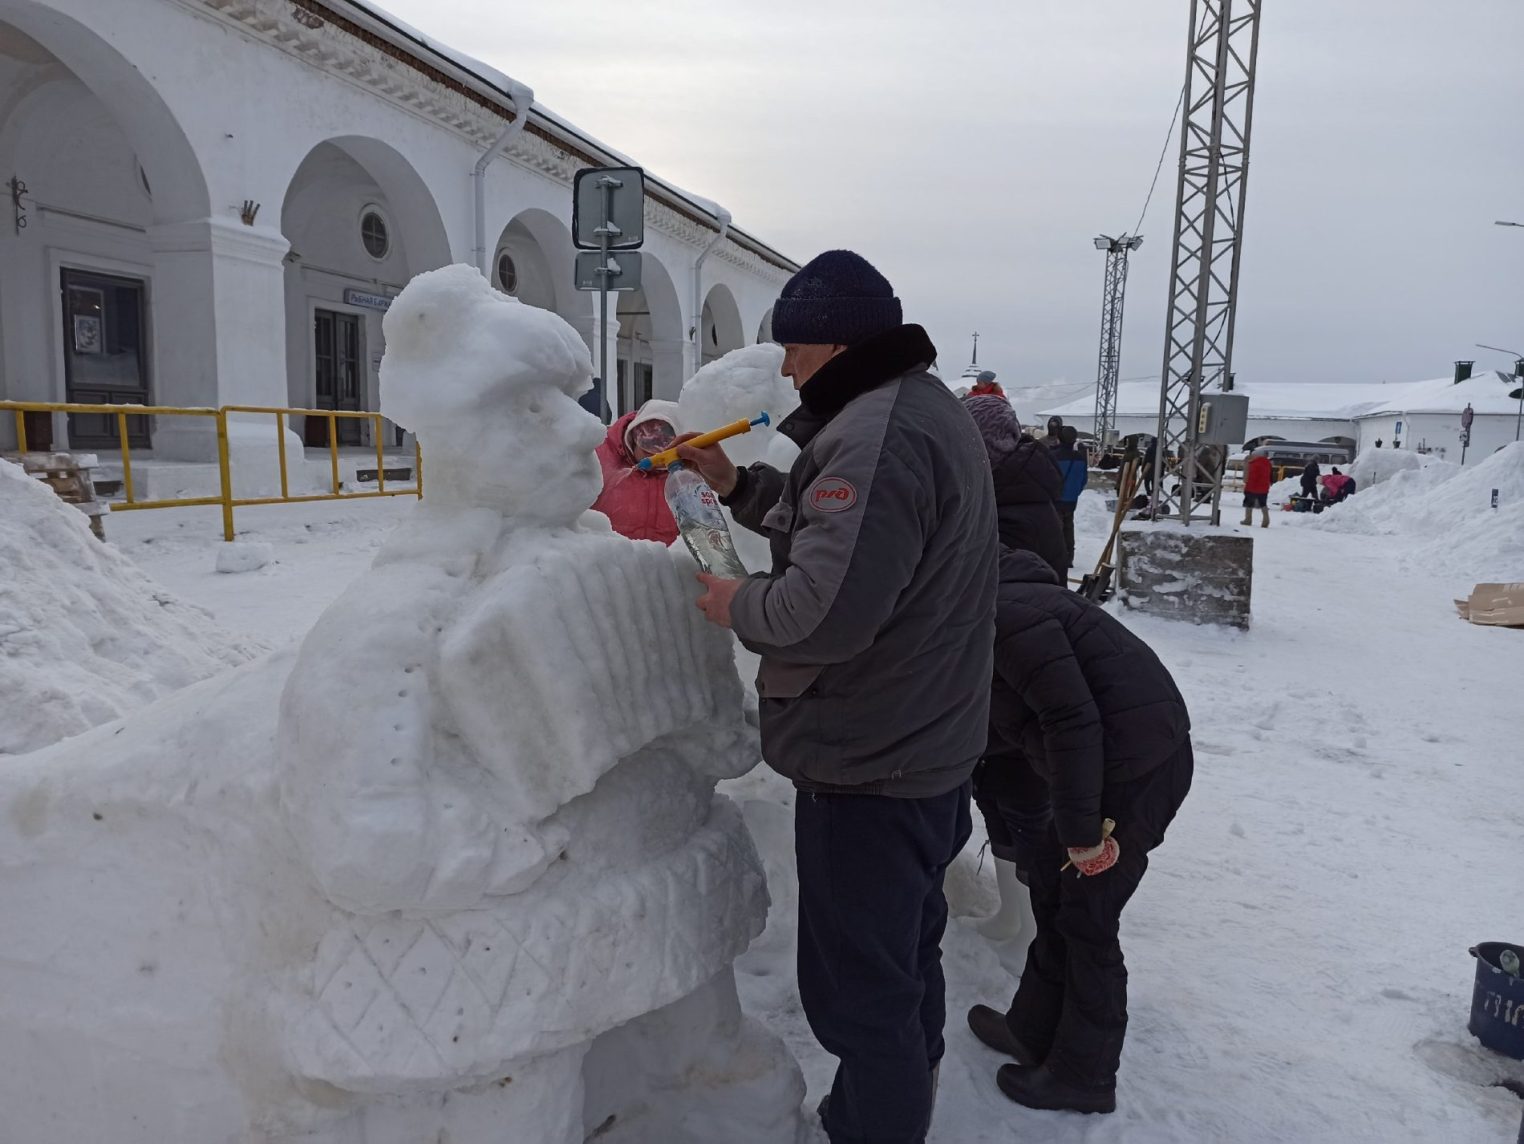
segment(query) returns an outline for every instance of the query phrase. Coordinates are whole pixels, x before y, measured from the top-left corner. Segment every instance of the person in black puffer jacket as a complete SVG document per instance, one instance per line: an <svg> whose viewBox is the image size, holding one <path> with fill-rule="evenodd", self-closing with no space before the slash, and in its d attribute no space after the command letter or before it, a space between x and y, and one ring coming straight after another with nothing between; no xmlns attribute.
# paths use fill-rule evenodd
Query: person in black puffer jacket
<svg viewBox="0 0 1524 1144"><path fill-rule="evenodd" d="M1193 764L1187 708L1169 672L1149 647L1100 607L1061 586L1050 569L1032 553L1002 549L989 741L985 765L1028 764L1046 786L1053 817L1037 837L1026 831L1024 853L1037 929L1017 992L1006 1013L981 1005L969 1012L969 1025L981 1040L1017 1060L1000 1068L996 1081L1008 1097L1029 1107L1106 1113L1115 1109L1115 1079L1125 1032L1127 975L1118 939L1119 918L1190 786ZM1035 806L1001 799L998 812L1029 823Z"/></svg>
<svg viewBox="0 0 1524 1144"><path fill-rule="evenodd" d="M1009 547L1031 551L1042 557L1062 580L1068 572L1067 549L1057 503L1063 484L1063 476L1050 449L1023 433L1021 425L1009 401L1002 397L969 395L961 400L978 427L989 455L997 507L1001 543Z"/></svg>
<svg viewBox="0 0 1524 1144"><path fill-rule="evenodd" d="M1054 452L1024 433L1013 408L1004 397L970 395L962 400L978 428L990 461L1001 545L1039 555L1062 579L1065 573L1066 547L1062 521L1056 502L1063 480ZM997 913L979 921L978 932L1020 957L1036 931L1028 890L1027 856L1048 825L1049 815L1045 785L1019 753L992 756L987 750L974 774L973 797L983 817L994 863L1000 903Z"/></svg>

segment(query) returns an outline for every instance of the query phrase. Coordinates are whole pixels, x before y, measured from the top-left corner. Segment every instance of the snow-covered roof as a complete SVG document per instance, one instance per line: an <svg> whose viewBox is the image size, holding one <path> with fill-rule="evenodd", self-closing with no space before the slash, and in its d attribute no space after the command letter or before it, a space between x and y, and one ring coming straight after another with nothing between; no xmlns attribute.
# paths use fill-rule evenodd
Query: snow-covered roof
<svg viewBox="0 0 1524 1144"><path fill-rule="evenodd" d="M517 85L503 72L429 36L391 13L373 0L339 0L346 6L380 26L397 47L416 55L420 50L442 61L477 81L477 86L486 88L481 94L493 99L506 109L511 106L511 89ZM531 108L532 120L566 143L579 144L611 165L641 166L636 159L600 140L550 110L536 99ZM645 170L647 188L674 205L709 217L706 221L718 228L722 208L712 200L686 190ZM799 264L732 223L728 233L743 246L785 269L798 270Z"/></svg>
<svg viewBox="0 0 1524 1144"><path fill-rule="evenodd" d="M1334 383L1240 382L1234 391L1250 397L1249 415L1256 419L1349 420L1394 413L1460 413L1469 402L1478 415L1516 412L1517 401L1507 396L1516 389L1519 381L1501 371L1486 370L1457 385L1450 376L1405 383ZM1118 388L1117 414L1121 417L1157 416L1159 400L1158 382L1123 382ZM1094 385L1089 383L1079 395L1038 411L1039 416L1085 417L1094 413Z"/></svg>

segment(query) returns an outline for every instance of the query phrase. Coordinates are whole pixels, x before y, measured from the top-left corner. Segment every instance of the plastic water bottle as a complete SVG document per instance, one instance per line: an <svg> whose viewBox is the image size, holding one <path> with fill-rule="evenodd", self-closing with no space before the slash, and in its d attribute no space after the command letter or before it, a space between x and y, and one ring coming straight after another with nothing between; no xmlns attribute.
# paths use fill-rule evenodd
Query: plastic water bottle
<svg viewBox="0 0 1524 1144"><path fill-rule="evenodd" d="M729 529L717 495L695 470L680 461L669 467L665 487L665 495L675 521L686 544L703 571L722 578L744 578L749 574L735 551Z"/></svg>

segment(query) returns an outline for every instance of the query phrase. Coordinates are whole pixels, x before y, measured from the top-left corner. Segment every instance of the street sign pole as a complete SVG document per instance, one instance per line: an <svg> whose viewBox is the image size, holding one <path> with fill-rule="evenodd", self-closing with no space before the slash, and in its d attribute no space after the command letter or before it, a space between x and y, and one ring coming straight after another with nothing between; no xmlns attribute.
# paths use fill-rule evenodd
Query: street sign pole
<svg viewBox="0 0 1524 1144"><path fill-rule="evenodd" d="M608 293L640 289L641 256L636 252L644 240L644 173L638 167L607 167L581 169L573 180L572 241L578 252L575 269L576 289L599 292L599 328L598 371L604 399L614 420L625 411L624 388L609 377L608 360L609 321Z"/></svg>
<svg viewBox="0 0 1524 1144"><path fill-rule="evenodd" d="M623 185L620 180L604 174L598 180L601 196L601 211L600 224L596 232L600 241L600 265L598 272L600 307L600 376L606 397L610 394L611 421L617 421L623 412L623 386L610 380L608 372L607 352L608 344L608 300L610 241L615 230L611 220L612 195L615 189Z"/></svg>

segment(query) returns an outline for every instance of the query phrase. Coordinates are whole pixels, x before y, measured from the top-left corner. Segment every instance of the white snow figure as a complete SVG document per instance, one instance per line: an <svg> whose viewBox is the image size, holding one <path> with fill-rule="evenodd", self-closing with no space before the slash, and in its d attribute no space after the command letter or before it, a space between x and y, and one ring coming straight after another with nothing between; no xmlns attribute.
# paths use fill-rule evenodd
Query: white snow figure
<svg viewBox="0 0 1524 1144"><path fill-rule="evenodd" d="M425 461L425 499L299 647L173 696L125 722L17 759L0 774L0 939L0 1098L7 1144L112 1138L115 1144L206 1144L213 1140L339 1144L584 1144L711 1144L716 1141L792 1144L805 1137L802 1077L781 1043L739 1012L731 963L764 924L768 900L759 861L738 812L713 787L757 761L726 634L702 622L687 554L616 536L588 506L599 491L599 424L573 400L591 381L586 346L560 318L498 294L471 268L451 267L415 278L387 313L382 410L418 434Z"/></svg>

